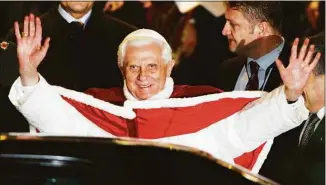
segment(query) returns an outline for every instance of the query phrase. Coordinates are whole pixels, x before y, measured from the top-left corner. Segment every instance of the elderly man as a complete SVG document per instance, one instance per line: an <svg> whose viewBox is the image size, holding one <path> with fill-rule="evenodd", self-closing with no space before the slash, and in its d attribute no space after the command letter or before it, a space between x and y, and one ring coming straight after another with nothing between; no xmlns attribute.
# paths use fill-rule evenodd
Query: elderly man
<svg viewBox="0 0 326 185"><path fill-rule="evenodd" d="M173 80L169 77L174 64L171 55L171 49L164 38L154 31L143 29L133 32L127 36L119 46L118 57L118 64L124 78L124 88L102 89L92 89L88 91L92 96L58 87L51 86L37 73L37 67L45 56L49 46L50 38L45 39L45 43L41 47L41 37L42 31L40 18L25 20L24 26L29 24L28 35L22 37L19 30L18 23L15 23L15 32L17 39L17 51L19 63L20 78L13 84L9 97L18 110L29 120L30 125L42 132L57 134L113 137L126 136L149 139L186 145L204 150L219 158L242 165L257 173L270 147L270 143L263 145L266 141L298 125L309 116L301 95L305 84L312 69L319 60L320 54L318 54L310 65L312 54L311 48L305 55L308 44L306 41L297 57L297 50L298 41L294 42L290 64L286 69L279 60L278 65L285 85L277 89L256 101L263 93L259 92L226 93L214 94L189 98L188 97L211 93L218 90L206 87L173 86ZM253 151L251 155L241 156L245 152ZM240 156L241 160L236 160Z"/></svg>

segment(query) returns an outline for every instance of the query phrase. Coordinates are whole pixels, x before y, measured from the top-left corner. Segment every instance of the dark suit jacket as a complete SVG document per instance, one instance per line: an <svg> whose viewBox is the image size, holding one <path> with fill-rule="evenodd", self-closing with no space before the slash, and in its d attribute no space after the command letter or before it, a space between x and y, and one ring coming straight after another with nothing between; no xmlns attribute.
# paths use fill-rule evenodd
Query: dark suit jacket
<svg viewBox="0 0 326 185"><path fill-rule="evenodd" d="M216 74L217 76L215 79L214 86L220 89L227 91L233 91L236 84L238 78L243 67L247 60L247 57L242 56L239 56L232 58L225 61L219 66L218 71ZM264 91L270 92L271 91L278 87L282 82L280 75L275 63L273 65L272 71L266 83ZM285 43L282 51L280 54L280 59L284 64L286 67L288 64L290 53L290 47Z"/></svg>
<svg viewBox="0 0 326 185"><path fill-rule="evenodd" d="M262 167L259 173L282 184L286 184L293 185L291 184L314 185L325 185L325 118L323 118L313 135L306 149L302 153L297 147L301 131L302 131L304 124L283 134L279 136L274 139L274 144L272 145L272 149Z"/></svg>
<svg viewBox="0 0 326 185"><path fill-rule="evenodd" d="M108 88L118 86L122 84L122 78L117 65L117 53L119 45L125 36L137 28L114 18L106 15L100 11L93 10L84 30L81 34L73 34L70 26L61 15L57 12L57 5L41 17L43 32L43 40L47 37L51 37L50 46L49 50L44 60L39 66L38 70L47 80L50 84L63 86L63 87L79 91L83 91L89 88L94 87ZM7 38L14 41L16 40L11 30Z"/></svg>
<svg viewBox="0 0 326 185"><path fill-rule="evenodd" d="M108 88L122 85L122 77L117 64L117 55L118 47L125 36L136 29L135 27L109 16L105 15L102 11L93 9L92 13L83 32L73 33L71 27L57 11L57 6L56 6L41 17L43 32L43 40L47 37L51 37L50 47L46 56L40 65L38 69L40 73L50 84L55 85L62 86L66 88L81 91L94 87L103 88ZM13 47L13 51L7 54L5 59L1 59L2 66L1 71L1 84L4 89L8 89L18 76L18 63L16 54ZM8 106L0 105L0 115L0 132L2 124L9 124L8 122L21 122L24 129L27 122L22 120L16 121L19 113L17 112L5 115L2 113L8 110ZM10 30L7 37L8 40L15 41L12 29ZM2 90L1 96L5 96L8 90ZM8 99L1 97L2 101L8 102ZM8 131L18 131L14 128Z"/></svg>

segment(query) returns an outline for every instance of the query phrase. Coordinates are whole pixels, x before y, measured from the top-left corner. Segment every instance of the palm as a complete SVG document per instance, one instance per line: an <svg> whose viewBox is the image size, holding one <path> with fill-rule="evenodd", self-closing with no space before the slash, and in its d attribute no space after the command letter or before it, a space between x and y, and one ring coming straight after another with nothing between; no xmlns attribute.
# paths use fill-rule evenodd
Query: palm
<svg viewBox="0 0 326 185"><path fill-rule="evenodd" d="M41 23L39 19L37 17L36 22L33 15L30 15L30 17L25 17L24 24L24 29L23 36L20 35L20 33L18 23L15 23L15 32L17 40L17 52L19 63L20 71L36 71L37 68L40 63L44 58L46 54L47 50L49 46L49 38L47 38L43 47L41 47L42 33Z"/></svg>
<svg viewBox="0 0 326 185"><path fill-rule="evenodd" d="M18 44L17 45L17 51L19 62L21 68L31 67L36 68L43 59L45 55L43 51L42 53L39 49L40 45L39 43L33 41L32 43L22 42Z"/></svg>
<svg viewBox="0 0 326 185"><path fill-rule="evenodd" d="M297 94L302 94L304 88L308 80L310 74L315 66L319 60L320 54L317 54L313 61L311 62L314 50L314 46L312 44L310 47L308 52L306 52L307 46L308 48L309 41L307 38L304 42L304 43L301 48L300 51L299 55L297 55L297 48L299 40L297 39L296 39L293 44L292 48L291 53L289 64L286 68L282 65L281 61L279 60L276 61L277 66L280 72L281 77L286 88L287 88L293 91Z"/></svg>

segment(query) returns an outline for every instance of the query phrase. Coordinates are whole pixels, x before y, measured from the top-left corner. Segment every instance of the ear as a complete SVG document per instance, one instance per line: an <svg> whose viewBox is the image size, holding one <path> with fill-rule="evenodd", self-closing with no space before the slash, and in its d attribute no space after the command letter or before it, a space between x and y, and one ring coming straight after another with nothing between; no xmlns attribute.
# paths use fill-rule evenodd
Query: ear
<svg viewBox="0 0 326 185"><path fill-rule="evenodd" d="M262 37L269 36L270 34L270 32L269 27L270 27L269 23L265 22L267 21L263 21L259 23L255 26L254 33L260 37Z"/></svg>
<svg viewBox="0 0 326 185"><path fill-rule="evenodd" d="M173 60L169 61L166 65L167 65L166 71L167 75L167 77L170 77L172 70L175 64L175 60L171 59Z"/></svg>
<svg viewBox="0 0 326 185"><path fill-rule="evenodd" d="M121 67L118 63L118 66L122 75L123 79L125 79L125 72L124 67Z"/></svg>

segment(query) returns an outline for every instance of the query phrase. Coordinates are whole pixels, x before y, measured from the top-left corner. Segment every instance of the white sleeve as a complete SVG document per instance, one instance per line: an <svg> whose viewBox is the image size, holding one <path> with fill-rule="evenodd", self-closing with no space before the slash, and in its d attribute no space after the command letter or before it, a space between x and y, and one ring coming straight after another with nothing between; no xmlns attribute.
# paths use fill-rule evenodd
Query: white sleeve
<svg viewBox="0 0 326 185"><path fill-rule="evenodd" d="M32 128L36 128L40 131L44 133L65 135L72 136L92 136L115 137L103 130L86 118L67 102L61 98L61 96L55 91L51 87L40 74L40 81L35 85L26 87L22 86L20 77L15 81L10 90L9 98L12 103L23 115L28 121Z"/></svg>
<svg viewBox="0 0 326 185"><path fill-rule="evenodd" d="M232 159L241 155L245 152L251 151L263 143L299 125L308 117L309 112L305 107L303 97L300 97L297 102L288 105L284 92L284 87L281 86L263 97L250 103L242 110L210 126L195 133L158 139L155 141L159 141L195 147L210 153L216 157L230 162Z"/></svg>

